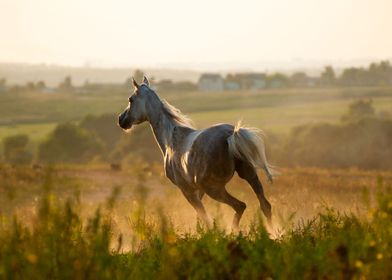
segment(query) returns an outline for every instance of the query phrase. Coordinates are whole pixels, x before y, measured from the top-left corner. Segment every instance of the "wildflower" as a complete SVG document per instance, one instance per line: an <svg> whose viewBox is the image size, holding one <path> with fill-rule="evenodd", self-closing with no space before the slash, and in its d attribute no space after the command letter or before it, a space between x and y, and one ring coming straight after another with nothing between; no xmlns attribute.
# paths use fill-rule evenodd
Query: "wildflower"
<svg viewBox="0 0 392 280"><path fill-rule="evenodd" d="M384 219L388 217L387 213L385 212L381 212L381 218L385 218Z"/></svg>
<svg viewBox="0 0 392 280"><path fill-rule="evenodd" d="M37 263L38 257L34 254L31 253L27 254L26 258L29 262L33 264Z"/></svg>
<svg viewBox="0 0 392 280"><path fill-rule="evenodd" d="M355 263L355 267L360 268L364 267L363 266L363 262L359 260L358 259Z"/></svg>
<svg viewBox="0 0 392 280"><path fill-rule="evenodd" d="M379 260L383 259L383 254L382 253L378 253L376 256L376 259Z"/></svg>
<svg viewBox="0 0 392 280"><path fill-rule="evenodd" d="M367 214L368 218L371 219L373 218L376 211L374 210L376 209L370 209Z"/></svg>
<svg viewBox="0 0 392 280"><path fill-rule="evenodd" d="M166 241L168 244L172 244L176 242L176 235L172 233L168 234L166 237Z"/></svg>
<svg viewBox="0 0 392 280"><path fill-rule="evenodd" d="M377 243L373 240L372 239L369 243L370 248L371 247L374 247L376 244Z"/></svg>

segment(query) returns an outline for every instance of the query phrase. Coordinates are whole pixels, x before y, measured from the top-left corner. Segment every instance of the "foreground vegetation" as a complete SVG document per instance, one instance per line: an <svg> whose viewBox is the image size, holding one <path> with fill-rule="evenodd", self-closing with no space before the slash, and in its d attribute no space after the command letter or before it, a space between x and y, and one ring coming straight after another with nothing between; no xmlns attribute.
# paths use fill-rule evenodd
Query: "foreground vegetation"
<svg viewBox="0 0 392 280"><path fill-rule="evenodd" d="M32 208L27 218L13 212L2 212L0 223L0 279L160 279L264 279L269 277L275 279L348 279L352 278L389 279L392 275L392 192L382 180L378 180L375 202L369 197L365 202L366 210L362 213L341 212L327 207L311 218L293 221L289 219L282 225L275 224L274 228L265 229L257 215L240 234L231 234L218 225L209 231L199 225L193 230L179 230L173 220L166 215L166 210L157 211L153 220L150 216L151 212L144 194L138 194L137 202L127 214L128 224L119 231L116 216L116 205L122 201L117 187L98 208L87 215L83 212L84 203L78 194L62 200L63 189L75 189L72 180L61 179L55 171L42 172L38 181L34 178L22 178L29 175L23 170L16 170L18 180L30 180L41 185L37 206ZM355 197L346 191L346 200L351 200ZM311 189L313 179L305 187ZM1 190L4 195L6 186L1 185ZM356 175L345 172L351 177ZM139 180L146 181L146 177Z"/></svg>

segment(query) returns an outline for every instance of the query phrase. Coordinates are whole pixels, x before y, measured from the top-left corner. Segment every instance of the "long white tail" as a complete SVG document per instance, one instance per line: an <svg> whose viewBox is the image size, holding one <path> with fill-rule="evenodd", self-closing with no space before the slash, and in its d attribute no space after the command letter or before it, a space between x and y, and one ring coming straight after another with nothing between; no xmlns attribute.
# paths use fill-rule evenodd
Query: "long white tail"
<svg viewBox="0 0 392 280"><path fill-rule="evenodd" d="M265 148L262 131L256 128L250 128L242 127L240 122L238 122L234 129L234 133L227 139L228 143L229 151L237 158L246 161L255 168L260 168L264 170L268 179L272 184L274 173L272 167L268 164L265 153Z"/></svg>

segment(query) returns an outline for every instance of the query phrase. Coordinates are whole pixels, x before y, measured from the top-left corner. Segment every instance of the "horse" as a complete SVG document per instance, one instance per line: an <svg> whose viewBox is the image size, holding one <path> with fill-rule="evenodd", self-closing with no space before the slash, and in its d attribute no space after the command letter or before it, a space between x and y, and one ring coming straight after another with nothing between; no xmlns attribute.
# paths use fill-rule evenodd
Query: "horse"
<svg viewBox="0 0 392 280"><path fill-rule="evenodd" d="M243 127L240 122L235 126L228 124L219 124L200 130L194 128L190 119L166 101L160 98L150 85L148 79L144 76L143 81L140 85L132 78L134 90L128 99L128 105L118 118L118 125L125 130L129 130L133 126L147 121L150 125L163 156L165 174L179 189L196 211L198 216L207 226L211 227L211 222L202 203L202 199L205 193L216 201L227 204L233 208L235 212L232 225L233 229L238 229L240 220L246 208L246 204L229 194L225 187L236 172L243 179L247 181L257 196L261 209L269 224L271 223L271 205L265 197L262 185L257 174L257 168L262 168L271 184L273 180L273 170L267 162L264 143L261 130Z"/></svg>

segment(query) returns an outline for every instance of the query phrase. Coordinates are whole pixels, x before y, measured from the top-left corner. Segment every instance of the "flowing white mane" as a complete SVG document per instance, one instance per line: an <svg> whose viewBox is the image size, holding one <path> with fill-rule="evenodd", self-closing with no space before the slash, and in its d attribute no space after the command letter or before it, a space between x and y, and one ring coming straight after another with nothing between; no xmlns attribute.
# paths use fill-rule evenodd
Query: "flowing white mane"
<svg viewBox="0 0 392 280"><path fill-rule="evenodd" d="M179 125L188 127L193 128L193 123L191 119L182 113L181 112L181 111L172 105L170 104L165 100L160 100L162 101L164 113L168 115L170 117Z"/></svg>

